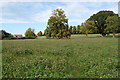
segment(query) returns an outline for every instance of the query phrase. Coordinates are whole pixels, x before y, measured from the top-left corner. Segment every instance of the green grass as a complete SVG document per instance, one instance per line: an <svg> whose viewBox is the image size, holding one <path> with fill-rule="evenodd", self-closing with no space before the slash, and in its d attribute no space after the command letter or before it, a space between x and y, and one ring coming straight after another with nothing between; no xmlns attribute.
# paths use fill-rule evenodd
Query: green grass
<svg viewBox="0 0 120 80"><path fill-rule="evenodd" d="M118 70L119 66L117 65L118 61L118 38L114 38L110 37L109 38L105 37L86 37L82 35L74 35L70 38L72 39L42 39L44 38L25 40L3 40L2 43L2 53L3 69L2 75L3 73L3 78L117 78L118 76Z"/></svg>
<svg viewBox="0 0 120 80"><path fill-rule="evenodd" d="M39 36L41 37L37 37L36 39L46 39L46 36Z"/></svg>

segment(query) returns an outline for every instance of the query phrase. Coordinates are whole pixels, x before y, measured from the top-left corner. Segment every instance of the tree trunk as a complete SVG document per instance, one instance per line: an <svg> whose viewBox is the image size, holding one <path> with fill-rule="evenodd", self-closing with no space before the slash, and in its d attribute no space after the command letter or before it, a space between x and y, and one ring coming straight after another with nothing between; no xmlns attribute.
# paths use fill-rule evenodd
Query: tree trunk
<svg viewBox="0 0 120 80"><path fill-rule="evenodd" d="M86 33L86 36L88 36L88 31L84 32Z"/></svg>
<svg viewBox="0 0 120 80"><path fill-rule="evenodd" d="M113 39L115 36L115 32L113 32Z"/></svg>
<svg viewBox="0 0 120 80"><path fill-rule="evenodd" d="M104 33L101 34L103 38L105 36L107 35Z"/></svg>
<svg viewBox="0 0 120 80"><path fill-rule="evenodd" d="M109 36L109 33L106 35Z"/></svg>
<svg viewBox="0 0 120 80"><path fill-rule="evenodd" d="M86 35L87 36L88 36L87 32Z"/></svg>

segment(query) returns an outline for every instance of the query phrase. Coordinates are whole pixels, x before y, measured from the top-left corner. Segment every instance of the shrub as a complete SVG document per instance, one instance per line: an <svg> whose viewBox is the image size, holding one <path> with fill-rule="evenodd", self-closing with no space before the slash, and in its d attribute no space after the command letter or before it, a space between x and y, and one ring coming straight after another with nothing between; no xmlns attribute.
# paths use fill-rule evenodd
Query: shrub
<svg viewBox="0 0 120 80"><path fill-rule="evenodd" d="M37 37L10 37L12 38L8 38L11 39L35 39Z"/></svg>
<svg viewBox="0 0 120 80"><path fill-rule="evenodd" d="M26 37L12 37L9 39L26 39Z"/></svg>

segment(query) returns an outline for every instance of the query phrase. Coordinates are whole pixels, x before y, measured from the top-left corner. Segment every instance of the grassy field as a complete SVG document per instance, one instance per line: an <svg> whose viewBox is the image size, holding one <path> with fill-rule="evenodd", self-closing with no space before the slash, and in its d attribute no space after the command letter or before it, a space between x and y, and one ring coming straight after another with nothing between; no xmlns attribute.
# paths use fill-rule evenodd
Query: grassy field
<svg viewBox="0 0 120 80"><path fill-rule="evenodd" d="M2 43L2 50L3 68L2 75L3 73L3 78L117 78L118 76L118 69L119 67L117 63L118 63L118 38L107 37L103 37L97 36L98 37L92 35L87 37L83 35L74 35L70 38L72 39L46 39L43 37L35 39L21 40L3 40Z"/></svg>

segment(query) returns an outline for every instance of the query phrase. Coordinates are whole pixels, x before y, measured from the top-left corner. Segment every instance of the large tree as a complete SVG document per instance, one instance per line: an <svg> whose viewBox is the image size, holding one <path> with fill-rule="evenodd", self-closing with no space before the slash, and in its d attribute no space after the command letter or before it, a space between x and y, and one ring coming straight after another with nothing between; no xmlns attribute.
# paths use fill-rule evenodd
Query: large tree
<svg viewBox="0 0 120 80"><path fill-rule="evenodd" d="M115 37L115 33L118 32L119 23L118 16L116 15L112 16L107 17L106 22L107 27L106 28L105 30L108 32L112 32L113 33L113 37Z"/></svg>
<svg viewBox="0 0 120 80"><path fill-rule="evenodd" d="M47 28L45 31L46 37L50 38L48 37L56 38L60 38L58 39L65 38L70 38L70 32L68 28L68 20L65 15L63 10L61 9L58 9L54 10L51 17L49 18Z"/></svg>
<svg viewBox="0 0 120 80"><path fill-rule="evenodd" d="M28 28L25 33L25 37L28 38L35 38L36 36L34 32L34 29Z"/></svg>
<svg viewBox="0 0 120 80"><path fill-rule="evenodd" d="M105 29L107 26L104 24L106 24L106 20L108 16L112 16L116 14L112 11L100 11L97 13L92 15L88 20L90 20L94 21L96 28L97 26L98 32L98 33L102 35L103 36L107 35L106 34Z"/></svg>

